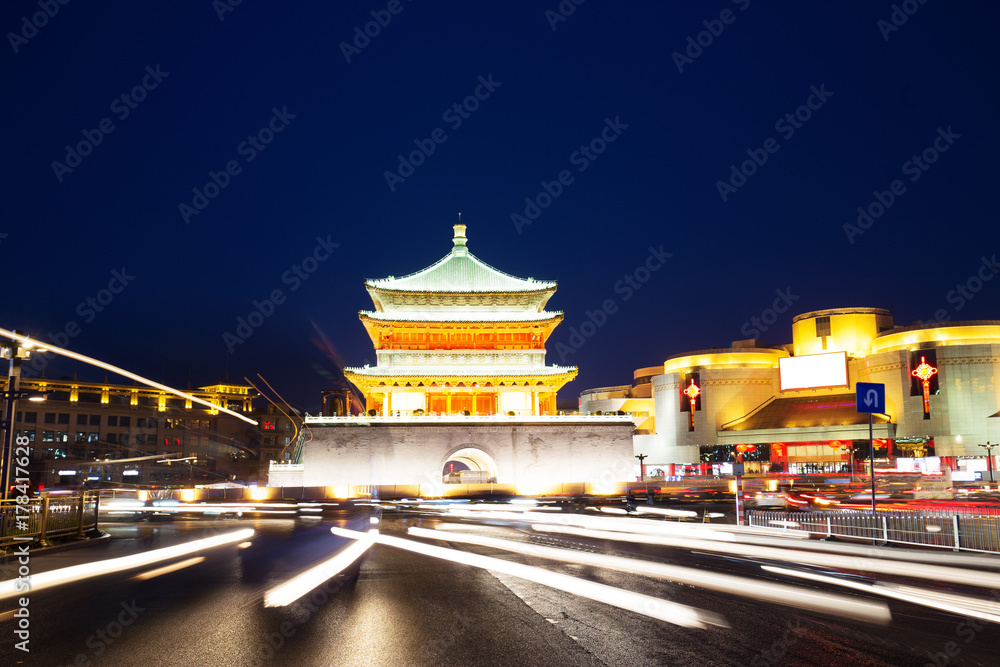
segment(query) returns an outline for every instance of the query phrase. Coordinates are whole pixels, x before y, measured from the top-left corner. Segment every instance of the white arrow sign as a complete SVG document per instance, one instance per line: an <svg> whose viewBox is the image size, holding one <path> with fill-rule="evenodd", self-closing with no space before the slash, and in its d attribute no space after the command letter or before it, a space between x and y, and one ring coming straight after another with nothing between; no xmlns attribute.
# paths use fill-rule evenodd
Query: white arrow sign
<svg viewBox="0 0 1000 667"><path fill-rule="evenodd" d="M873 389L869 389L866 394L864 401L866 406L871 406L874 404L877 408L878 402L878 392Z"/></svg>

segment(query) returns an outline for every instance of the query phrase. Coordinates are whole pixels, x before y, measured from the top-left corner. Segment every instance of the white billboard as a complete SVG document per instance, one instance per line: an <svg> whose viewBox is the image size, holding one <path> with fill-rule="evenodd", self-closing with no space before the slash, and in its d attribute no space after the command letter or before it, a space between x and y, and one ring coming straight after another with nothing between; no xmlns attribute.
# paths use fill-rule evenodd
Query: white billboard
<svg viewBox="0 0 1000 667"><path fill-rule="evenodd" d="M847 371L847 356L846 352L831 353L783 358L779 359L779 367L780 387L781 391L816 388L849 386Z"/></svg>

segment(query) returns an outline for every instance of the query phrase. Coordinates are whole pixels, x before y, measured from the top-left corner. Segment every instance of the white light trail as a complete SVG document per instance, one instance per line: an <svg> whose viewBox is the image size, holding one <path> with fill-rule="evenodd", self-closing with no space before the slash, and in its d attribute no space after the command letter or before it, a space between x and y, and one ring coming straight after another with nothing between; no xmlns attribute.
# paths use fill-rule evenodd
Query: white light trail
<svg viewBox="0 0 1000 667"><path fill-rule="evenodd" d="M43 344L37 340L0 328L0 334L13 340L43 347L48 351L99 367L122 376L161 390L206 406L212 409L229 414L256 426L258 422L239 413L217 405L205 400L161 384L99 360L50 344Z"/></svg>
<svg viewBox="0 0 1000 667"><path fill-rule="evenodd" d="M1000 604L979 598L884 582L868 584L835 577L771 566L761 566L764 570L775 573L835 585L908 602L964 616L970 616L1000 624Z"/></svg>
<svg viewBox="0 0 1000 667"><path fill-rule="evenodd" d="M424 555L494 571L501 572L560 590L685 627L705 628L709 625L729 627L725 619L720 615L708 611L613 587L540 568L504 560L384 535L378 535L373 538L379 543ZM365 538L365 534L338 528L331 528L331 532L337 535L359 539Z"/></svg>
<svg viewBox="0 0 1000 667"><path fill-rule="evenodd" d="M846 596L754 579L704 570L647 561L639 559L550 547L465 533L443 532L415 527L411 527L408 532L414 536L452 542L461 542L505 550L526 555L655 577L707 589L812 611L880 624L888 624L891 620L891 613L885 604Z"/></svg>
<svg viewBox="0 0 1000 667"><path fill-rule="evenodd" d="M254 529L243 529L235 532L133 555L93 562L30 575L30 593L72 582L80 581L94 577L132 569L210 549L245 540L254 534ZM0 582L0 600L27 594L23 591L18 591L16 587L18 579Z"/></svg>
<svg viewBox="0 0 1000 667"><path fill-rule="evenodd" d="M721 544L716 541L668 536L642 535L559 526L536 524L532 526L536 531L570 534L597 539L679 547L684 549L723 553L779 561L800 563L848 570L907 576L995 589L1000 588L1000 574L982 571L888 559L815 552L789 548L768 547L728 542Z"/></svg>
<svg viewBox="0 0 1000 667"><path fill-rule="evenodd" d="M359 537L332 557L268 591L264 598L264 607L270 607L287 606L331 578L338 574L358 560L373 544L372 535L378 532L373 530L372 534L358 533Z"/></svg>

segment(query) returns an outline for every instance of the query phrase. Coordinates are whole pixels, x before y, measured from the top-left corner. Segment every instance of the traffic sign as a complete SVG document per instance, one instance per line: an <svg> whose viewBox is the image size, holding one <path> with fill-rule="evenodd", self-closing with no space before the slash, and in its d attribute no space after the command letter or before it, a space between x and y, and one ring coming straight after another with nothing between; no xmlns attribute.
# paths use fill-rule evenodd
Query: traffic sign
<svg viewBox="0 0 1000 667"><path fill-rule="evenodd" d="M857 412L862 413L885 413L885 384L881 383L866 383L858 382L856 385L856 394Z"/></svg>

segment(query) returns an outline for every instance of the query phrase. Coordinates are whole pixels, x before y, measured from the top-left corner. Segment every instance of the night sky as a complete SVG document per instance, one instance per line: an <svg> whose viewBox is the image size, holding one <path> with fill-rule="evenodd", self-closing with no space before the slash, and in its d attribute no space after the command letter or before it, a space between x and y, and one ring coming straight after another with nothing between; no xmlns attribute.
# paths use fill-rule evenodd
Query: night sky
<svg viewBox="0 0 1000 667"><path fill-rule="evenodd" d="M262 375L284 396L307 411L318 409L320 390L337 385L341 367L376 362L357 311L372 308L363 280L418 271L448 253L459 211L468 230L470 252L513 276L559 281L548 309L566 312L548 345L548 362L580 367L579 377L560 392L570 400L587 388L631 383L633 369L662 363L669 355L755 336L771 343L790 342L792 316L812 310L853 306L892 308L897 322L1000 319L997 211L1000 4L989 2L764 3L757 0L674 2L265 2L102 3L13 0L3 3L3 148L0 259L5 271L0 327L26 332L180 388ZM104 373L75 362L52 360L46 375L100 380ZM259 324L239 336L238 317Z"/></svg>

